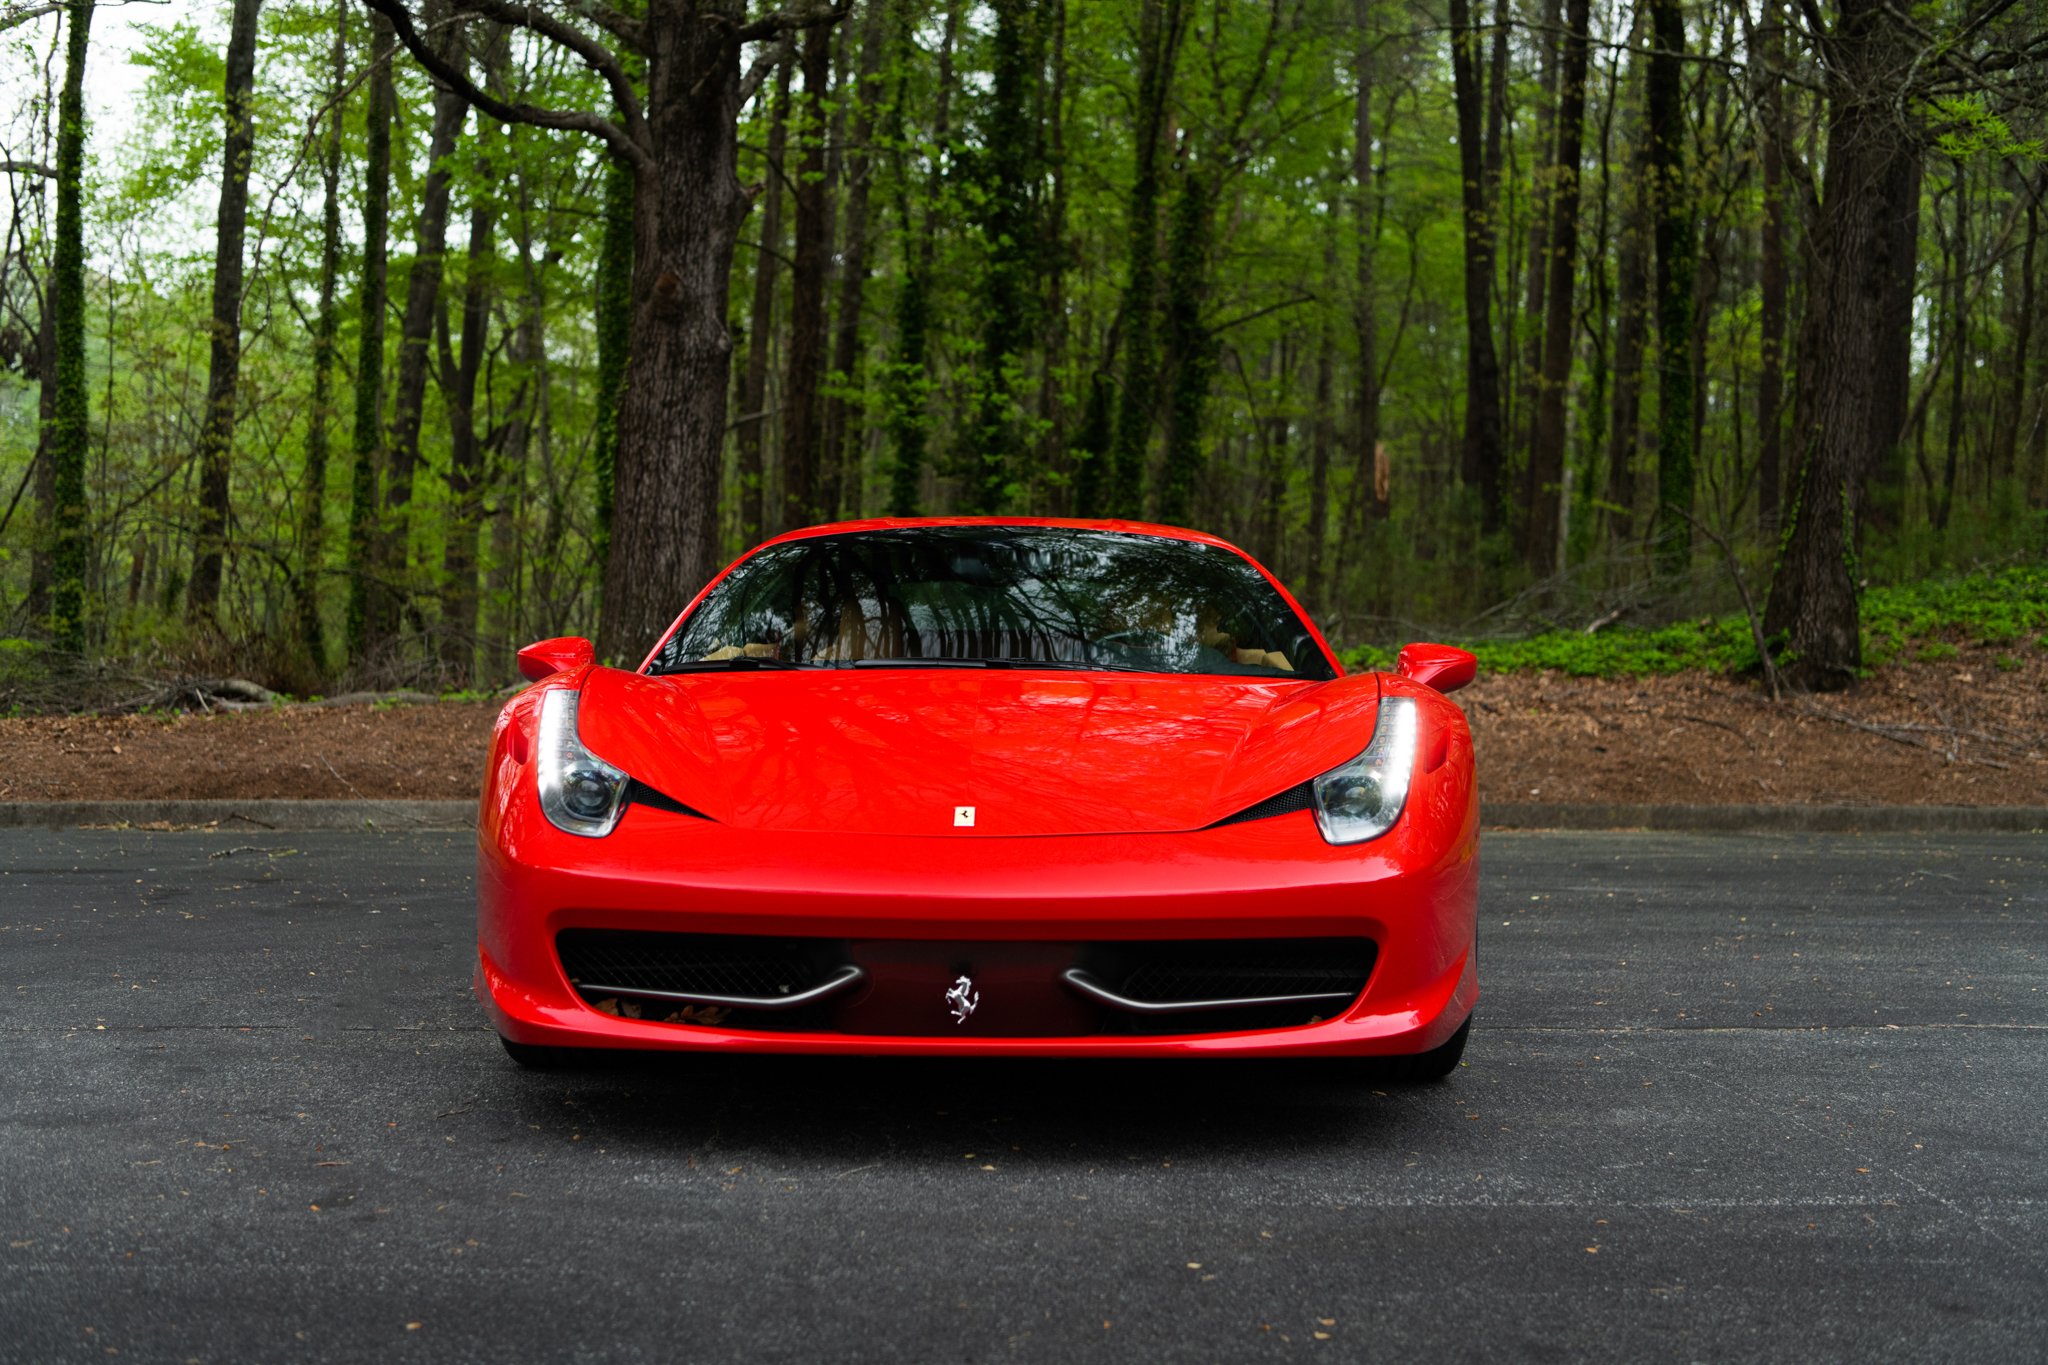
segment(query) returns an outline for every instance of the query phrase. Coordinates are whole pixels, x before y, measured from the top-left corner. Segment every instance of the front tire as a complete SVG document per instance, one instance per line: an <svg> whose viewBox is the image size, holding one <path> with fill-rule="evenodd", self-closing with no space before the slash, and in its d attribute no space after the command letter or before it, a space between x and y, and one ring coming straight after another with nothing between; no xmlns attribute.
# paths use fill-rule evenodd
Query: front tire
<svg viewBox="0 0 2048 1365"><path fill-rule="evenodd" d="M1472 1015L1467 1018L1447 1042L1432 1050L1416 1055L1388 1059L1388 1078L1399 1082L1421 1084L1437 1082L1447 1077L1459 1066L1472 1026Z"/></svg>

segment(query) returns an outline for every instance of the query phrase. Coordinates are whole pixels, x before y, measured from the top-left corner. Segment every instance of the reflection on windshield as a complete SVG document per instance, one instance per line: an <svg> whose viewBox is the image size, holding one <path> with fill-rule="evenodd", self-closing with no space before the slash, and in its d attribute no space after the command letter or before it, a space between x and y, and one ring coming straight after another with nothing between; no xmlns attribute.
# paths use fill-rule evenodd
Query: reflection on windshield
<svg viewBox="0 0 2048 1365"><path fill-rule="evenodd" d="M972 660L990 666L1037 666L1326 679L1331 670L1297 615L1254 567L1232 552L1202 543L1131 533L1059 528L941 526L876 530L804 539L766 548L739 565L706 599L657 654L652 672L679 672L724 662L824 666Z"/></svg>

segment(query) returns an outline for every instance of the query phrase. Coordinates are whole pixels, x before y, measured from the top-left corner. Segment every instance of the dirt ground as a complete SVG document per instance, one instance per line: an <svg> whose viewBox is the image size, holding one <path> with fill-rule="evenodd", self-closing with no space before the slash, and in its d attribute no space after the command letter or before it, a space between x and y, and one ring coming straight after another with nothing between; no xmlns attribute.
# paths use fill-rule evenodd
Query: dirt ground
<svg viewBox="0 0 2048 1365"><path fill-rule="evenodd" d="M1473 720L1485 801L2048 805L2048 652L2023 645L2016 650L1963 649L1953 661L1891 665L1847 695L1791 698L1774 705L1752 684L1697 674L1626 680L1576 679L1553 674L1487 676L1456 696ZM55 716L0 719L0 801L214 798L466 798L476 793L495 704L447 702L412 706L293 707L230 714ZM2016 654L2021 667L2001 672L1993 660Z"/></svg>

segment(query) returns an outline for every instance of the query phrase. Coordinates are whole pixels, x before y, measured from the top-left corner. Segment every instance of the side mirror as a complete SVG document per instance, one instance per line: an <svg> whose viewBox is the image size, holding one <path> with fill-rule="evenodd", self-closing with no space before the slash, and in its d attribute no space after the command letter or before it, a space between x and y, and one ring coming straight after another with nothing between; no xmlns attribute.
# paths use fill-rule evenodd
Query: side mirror
<svg viewBox="0 0 2048 1365"><path fill-rule="evenodd" d="M537 682L556 673L587 667L595 662L594 645L583 637L557 637L530 644L518 651L517 660L520 673L529 680Z"/></svg>
<svg viewBox="0 0 2048 1365"><path fill-rule="evenodd" d="M1436 643L1411 643L1402 648L1397 658L1396 671L1405 678L1446 694L1473 682L1477 669L1476 656L1465 650Z"/></svg>

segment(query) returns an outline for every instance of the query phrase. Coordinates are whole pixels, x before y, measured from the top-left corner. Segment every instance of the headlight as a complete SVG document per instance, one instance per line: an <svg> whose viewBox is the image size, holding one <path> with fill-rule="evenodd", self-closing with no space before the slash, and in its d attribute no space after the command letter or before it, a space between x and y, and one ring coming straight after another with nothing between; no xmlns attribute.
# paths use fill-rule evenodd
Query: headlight
<svg viewBox="0 0 2048 1365"><path fill-rule="evenodd" d="M621 816L628 774L590 753L579 741L576 722L579 694L574 690L556 689L544 695L539 725L536 771L540 804L549 821L563 831L588 838L609 835Z"/></svg>
<svg viewBox="0 0 2048 1365"><path fill-rule="evenodd" d="M1395 697L1380 700L1373 739L1359 756L1313 780L1314 809L1319 829L1328 843L1340 845L1358 843L1385 834L1398 819L1404 807L1415 759L1418 721L1414 700Z"/></svg>

